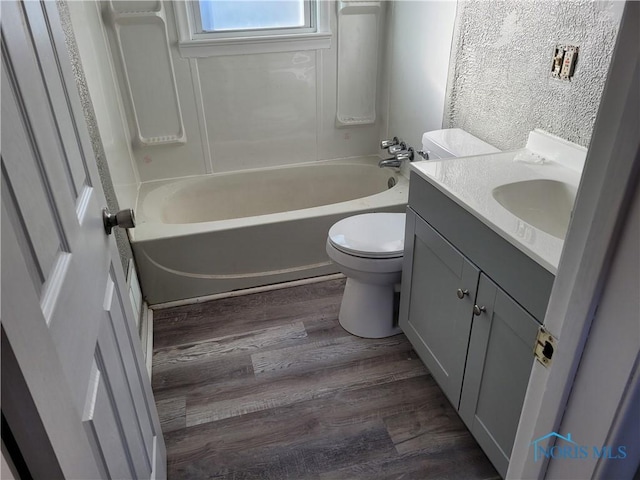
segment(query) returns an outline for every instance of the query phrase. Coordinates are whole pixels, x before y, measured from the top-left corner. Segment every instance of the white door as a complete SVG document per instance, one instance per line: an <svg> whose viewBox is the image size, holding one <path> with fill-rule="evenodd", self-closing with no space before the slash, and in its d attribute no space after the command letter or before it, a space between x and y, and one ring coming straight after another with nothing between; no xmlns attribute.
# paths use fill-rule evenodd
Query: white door
<svg viewBox="0 0 640 480"><path fill-rule="evenodd" d="M166 474L165 447L136 329L133 310L126 294L124 276L113 238L104 233L101 214L105 201L55 2L2 2L2 83L1 88L2 136L2 410L33 478L164 478Z"/></svg>

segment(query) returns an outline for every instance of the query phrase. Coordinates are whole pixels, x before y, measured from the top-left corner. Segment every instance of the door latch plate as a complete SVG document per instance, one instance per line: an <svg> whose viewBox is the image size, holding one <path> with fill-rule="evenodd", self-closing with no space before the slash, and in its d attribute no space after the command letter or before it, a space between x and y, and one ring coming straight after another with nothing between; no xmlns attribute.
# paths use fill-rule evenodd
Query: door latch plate
<svg viewBox="0 0 640 480"><path fill-rule="evenodd" d="M539 329L534 348L534 354L536 358L543 366L548 367L551 365L552 359L557 346L557 341L542 325Z"/></svg>

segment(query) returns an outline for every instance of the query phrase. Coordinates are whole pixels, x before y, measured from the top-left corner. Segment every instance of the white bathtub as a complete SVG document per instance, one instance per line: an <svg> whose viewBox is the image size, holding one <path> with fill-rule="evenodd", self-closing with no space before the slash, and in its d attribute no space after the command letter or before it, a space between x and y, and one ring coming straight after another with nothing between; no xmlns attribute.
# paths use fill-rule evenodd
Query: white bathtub
<svg viewBox="0 0 640 480"><path fill-rule="evenodd" d="M130 233L143 290L149 305L333 273L338 272L325 254L326 235L331 225L342 218L360 213L376 211L404 211L407 202L408 180L390 169L377 167L378 157L373 156L204 176L166 181L142 183L136 211L137 225ZM390 179L396 184L392 188L388 187Z"/></svg>

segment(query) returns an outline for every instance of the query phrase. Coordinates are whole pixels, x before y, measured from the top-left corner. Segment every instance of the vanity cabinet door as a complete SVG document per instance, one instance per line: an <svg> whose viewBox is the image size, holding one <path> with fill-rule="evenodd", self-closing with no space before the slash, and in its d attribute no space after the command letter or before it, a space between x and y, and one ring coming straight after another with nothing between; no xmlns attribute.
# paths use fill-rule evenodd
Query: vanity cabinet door
<svg viewBox="0 0 640 480"><path fill-rule="evenodd" d="M459 413L465 423L501 475L505 476L521 412L534 357L533 350L537 335L539 323L494 283L483 274L480 277L476 304L486 309L473 319Z"/></svg>
<svg viewBox="0 0 640 480"><path fill-rule="evenodd" d="M400 325L418 354L453 405L458 409L472 318L472 313L480 271L410 208L407 213L400 313Z"/></svg>

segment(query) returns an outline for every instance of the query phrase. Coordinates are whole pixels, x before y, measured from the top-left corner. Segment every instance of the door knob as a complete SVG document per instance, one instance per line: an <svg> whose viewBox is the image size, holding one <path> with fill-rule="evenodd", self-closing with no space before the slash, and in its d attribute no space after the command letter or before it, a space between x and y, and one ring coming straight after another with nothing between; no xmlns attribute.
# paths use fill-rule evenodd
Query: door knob
<svg viewBox="0 0 640 480"><path fill-rule="evenodd" d="M110 235L114 227L127 228L135 228L135 217L133 209L125 209L113 214L109 213L108 208L103 208L103 223L106 235Z"/></svg>

